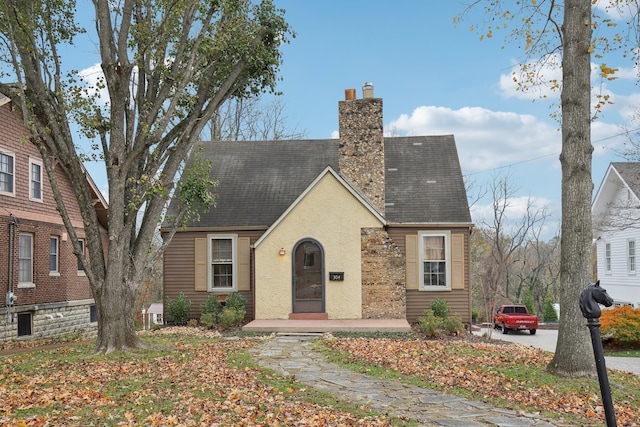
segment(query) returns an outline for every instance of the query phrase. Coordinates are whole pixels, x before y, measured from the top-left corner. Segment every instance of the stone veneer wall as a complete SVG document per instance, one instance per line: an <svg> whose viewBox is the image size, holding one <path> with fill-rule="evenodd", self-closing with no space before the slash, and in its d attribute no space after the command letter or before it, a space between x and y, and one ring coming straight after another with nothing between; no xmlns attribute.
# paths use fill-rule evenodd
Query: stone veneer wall
<svg viewBox="0 0 640 427"><path fill-rule="evenodd" d="M362 266L362 318L367 319L406 319L405 267L404 256L385 230L381 228L366 228L361 230Z"/></svg>
<svg viewBox="0 0 640 427"><path fill-rule="evenodd" d="M94 304L93 299L58 303L42 304L35 306L20 306L12 309L13 323L7 324L7 311L5 306L0 309L0 341L15 339L37 339L53 337L71 333L78 333L87 337L94 337L97 333L97 322L90 322L90 307ZM31 335L18 337L17 314L30 311L32 315L32 322Z"/></svg>
<svg viewBox="0 0 640 427"><path fill-rule="evenodd" d="M360 99L339 101L339 166L340 172L350 179L384 214L385 198L384 145L382 106L382 99L378 98Z"/></svg>

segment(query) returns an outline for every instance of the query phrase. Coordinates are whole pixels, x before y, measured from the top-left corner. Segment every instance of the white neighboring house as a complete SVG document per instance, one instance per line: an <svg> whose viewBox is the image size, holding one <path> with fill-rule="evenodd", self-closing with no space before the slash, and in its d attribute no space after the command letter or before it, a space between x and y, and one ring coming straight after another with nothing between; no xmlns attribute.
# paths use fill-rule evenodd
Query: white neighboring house
<svg viewBox="0 0 640 427"><path fill-rule="evenodd" d="M597 275L601 285L614 300L614 306L629 305L639 309L640 305L640 260L638 256L640 252L640 162L613 162L609 166L592 203L593 231L597 260Z"/></svg>
<svg viewBox="0 0 640 427"><path fill-rule="evenodd" d="M143 319L143 329L151 329L155 325L163 325L163 303L152 303L147 309L142 311Z"/></svg>

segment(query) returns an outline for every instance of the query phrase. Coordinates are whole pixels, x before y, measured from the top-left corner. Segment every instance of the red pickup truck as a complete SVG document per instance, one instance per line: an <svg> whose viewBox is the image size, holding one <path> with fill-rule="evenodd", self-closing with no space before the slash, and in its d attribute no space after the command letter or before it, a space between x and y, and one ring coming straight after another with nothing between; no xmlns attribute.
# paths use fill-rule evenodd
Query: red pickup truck
<svg viewBox="0 0 640 427"><path fill-rule="evenodd" d="M534 315L529 314L525 305L502 305L499 310L494 313L494 328L501 328L503 334L508 334L509 330L529 330L530 334L534 335L538 327L538 317Z"/></svg>

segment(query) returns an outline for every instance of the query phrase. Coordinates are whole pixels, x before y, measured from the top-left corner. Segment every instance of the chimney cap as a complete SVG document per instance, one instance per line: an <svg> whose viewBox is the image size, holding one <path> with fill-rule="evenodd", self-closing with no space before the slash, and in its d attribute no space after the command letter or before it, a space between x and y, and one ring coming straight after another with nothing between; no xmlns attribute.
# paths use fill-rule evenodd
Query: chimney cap
<svg viewBox="0 0 640 427"><path fill-rule="evenodd" d="M365 82L362 87L363 94L363 98L374 98L373 83L369 82Z"/></svg>
<svg viewBox="0 0 640 427"><path fill-rule="evenodd" d="M345 89L345 100L355 100L356 98L356 89Z"/></svg>

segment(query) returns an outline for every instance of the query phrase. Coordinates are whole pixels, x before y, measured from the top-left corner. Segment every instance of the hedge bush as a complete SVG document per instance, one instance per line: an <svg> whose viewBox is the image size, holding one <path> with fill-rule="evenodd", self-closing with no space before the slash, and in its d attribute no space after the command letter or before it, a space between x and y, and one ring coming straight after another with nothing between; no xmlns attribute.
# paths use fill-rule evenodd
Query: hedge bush
<svg viewBox="0 0 640 427"><path fill-rule="evenodd" d="M204 304L201 305L201 323L210 328L217 323L219 314L221 313L222 306L216 295L210 295L207 299ZM212 320L214 324L209 325Z"/></svg>
<svg viewBox="0 0 640 427"><path fill-rule="evenodd" d="M173 321L174 325L181 326L186 324L188 320L191 309L191 301L187 300L184 294L180 293L175 301L170 298L167 298L167 308L171 317Z"/></svg>
<svg viewBox="0 0 640 427"><path fill-rule="evenodd" d="M216 295L210 295L201 307L201 313L200 323L209 329L213 328L218 324L226 328L240 325L244 319L246 312L246 298L237 292L233 292L227 296L224 305L219 301Z"/></svg>
<svg viewBox="0 0 640 427"><path fill-rule="evenodd" d="M460 316L456 314L449 316L450 309L446 300L436 299L431 303L430 308L425 310L422 316L418 317L419 328L427 337L434 338L440 337L444 334L453 335L463 332L464 328Z"/></svg>

